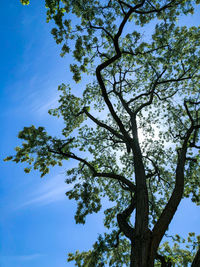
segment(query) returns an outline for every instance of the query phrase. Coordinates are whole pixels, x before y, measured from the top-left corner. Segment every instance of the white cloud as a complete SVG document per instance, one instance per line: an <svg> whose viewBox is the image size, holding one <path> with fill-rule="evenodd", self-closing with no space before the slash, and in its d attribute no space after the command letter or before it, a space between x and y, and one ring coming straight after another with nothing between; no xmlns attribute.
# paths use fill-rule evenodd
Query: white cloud
<svg viewBox="0 0 200 267"><path fill-rule="evenodd" d="M37 113L38 116L43 116L48 114L48 110L52 108L54 108L58 106L58 96L57 92L48 97L40 97L42 98L37 97L35 101L32 102L31 112L33 113Z"/></svg>
<svg viewBox="0 0 200 267"><path fill-rule="evenodd" d="M16 260L23 261L30 261L38 258L42 256L42 254L31 254L27 255L20 255L14 256L12 257Z"/></svg>
<svg viewBox="0 0 200 267"><path fill-rule="evenodd" d="M6 262L7 263L11 261L11 262L15 261L13 262L18 262L31 261L39 258L45 255L37 253L32 253L34 254L18 255L11 255L7 256L5 255L1 255L1 260L2 262Z"/></svg>
<svg viewBox="0 0 200 267"><path fill-rule="evenodd" d="M42 105L41 104L37 111L39 114L45 114L47 113L49 109L54 108L57 106L58 106L58 97L53 97L53 98L49 100L49 101Z"/></svg>
<svg viewBox="0 0 200 267"><path fill-rule="evenodd" d="M44 182L40 184L40 186L36 188L33 192L29 194L24 202L20 206L20 208L24 208L24 207L36 205L39 206L45 205L56 202L66 200L66 194L65 196L66 191L73 187L71 186L73 185L66 186L66 184L64 181L64 176L60 175L58 175L54 177L50 177L47 179L42 181Z"/></svg>

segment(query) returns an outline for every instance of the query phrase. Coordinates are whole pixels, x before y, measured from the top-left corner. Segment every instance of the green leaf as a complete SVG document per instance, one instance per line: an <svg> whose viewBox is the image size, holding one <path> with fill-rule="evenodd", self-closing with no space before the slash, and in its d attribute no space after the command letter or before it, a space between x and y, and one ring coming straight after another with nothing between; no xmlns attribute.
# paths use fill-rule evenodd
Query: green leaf
<svg viewBox="0 0 200 267"><path fill-rule="evenodd" d="M30 1L28 0L21 0L19 1L23 4L21 5L29 5Z"/></svg>

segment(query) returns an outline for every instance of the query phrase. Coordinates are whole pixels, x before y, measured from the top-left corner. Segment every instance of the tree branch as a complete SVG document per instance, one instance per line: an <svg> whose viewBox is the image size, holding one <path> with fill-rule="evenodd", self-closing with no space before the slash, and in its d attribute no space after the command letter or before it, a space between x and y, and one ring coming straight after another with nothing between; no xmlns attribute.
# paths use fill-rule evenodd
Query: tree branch
<svg viewBox="0 0 200 267"><path fill-rule="evenodd" d="M121 182L127 186L130 190L130 191L134 193L135 191L135 185L129 180L124 177L125 176L115 174L113 173L107 173L101 172L103 173L96 173L98 172L94 173L94 176L97 177L104 177L109 178L120 181Z"/></svg>
<svg viewBox="0 0 200 267"><path fill-rule="evenodd" d="M166 261L165 257L157 253L156 257L161 263L161 267L171 267L172 265L172 263L168 261Z"/></svg>
<svg viewBox="0 0 200 267"><path fill-rule="evenodd" d="M161 240L165 233L174 215L181 200L183 195L184 185L184 170L186 158L187 148L188 142L191 135L194 129L195 128L191 126L188 130L184 141L181 149L178 155L178 158L176 172L176 176L175 187L171 196L163 211L153 229L152 234L152 238L151 255L152 259L155 258L155 255Z"/></svg>
<svg viewBox="0 0 200 267"><path fill-rule="evenodd" d="M116 243L114 245L115 248L117 248L119 244L119 235L121 234L121 230L120 229L117 233L116 238Z"/></svg>
<svg viewBox="0 0 200 267"><path fill-rule="evenodd" d="M116 174L111 172L112 173L107 173L103 172L101 173L97 172L93 165L84 159L77 156L73 153L69 152L70 153L65 153L61 151L61 148L59 151L53 150L55 149L48 148L48 151L52 153L61 155L64 157L74 159L78 161L83 163L84 164L92 171L93 175L93 177L101 177L110 178L119 181L123 183L129 188L131 192L135 192L135 185L129 180L124 177L124 176Z"/></svg>
<svg viewBox="0 0 200 267"><path fill-rule="evenodd" d="M96 68L96 76L102 92L102 95L106 104L107 104L109 110L112 116L116 122L125 138L130 141L130 137L126 131L123 124L118 116L115 111L112 104L109 99L108 95L102 76L101 71L113 63L121 57L121 52L120 50L118 41L120 36L121 36L123 29L127 21L135 9L143 5L145 1L146 0L142 0L141 4L136 5L135 7L130 9L124 17L120 25L117 33L114 37L114 39L113 41L116 53L116 55L102 63Z"/></svg>
<svg viewBox="0 0 200 267"><path fill-rule="evenodd" d="M89 21L89 24L90 28L96 29L99 30L103 30L106 34L106 35L112 39L113 40L114 40L112 34L111 36L110 32L107 31L104 27L100 26L95 26L91 24L91 21Z"/></svg>
<svg viewBox="0 0 200 267"><path fill-rule="evenodd" d="M131 198L131 202L129 206L123 212L118 214L117 217L118 224L121 231L122 232L123 232L125 236L131 240L133 240L135 236L135 233L134 228L133 228L128 224L127 219L132 213L133 211L136 207L136 202L135 197L133 198Z"/></svg>
<svg viewBox="0 0 200 267"><path fill-rule="evenodd" d="M150 94L150 98L148 102L147 100L147 102L142 104L136 109L134 113L135 115L145 107L151 104L153 100L154 94L156 87L159 83L159 79L160 79L167 69L168 68L164 68L163 70L158 76L154 82L152 87L153 87L149 94Z"/></svg>
<svg viewBox="0 0 200 267"><path fill-rule="evenodd" d="M115 136L122 140L124 140L124 136L119 134L120 133L118 133L111 127L103 123L97 119L88 112L86 108L84 108L83 111L89 118L99 126L105 129L106 129Z"/></svg>
<svg viewBox="0 0 200 267"><path fill-rule="evenodd" d="M174 5L178 5L180 3L174 3L176 1L174 0L171 1L167 4L160 8L159 9L155 8L151 10L147 11L139 10L135 10L135 13L140 14L146 14L155 13L159 13L164 10L170 7L172 7L173 2L174 4Z"/></svg>
<svg viewBox="0 0 200 267"><path fill-rule="evenodd" d="M124 108L131 117L133 114L132 110L130 109L128 104L124 99L121 92L117 92L115 89L115 84L113 85L114 89L113 90L114 92L119 98Z"/></svg>

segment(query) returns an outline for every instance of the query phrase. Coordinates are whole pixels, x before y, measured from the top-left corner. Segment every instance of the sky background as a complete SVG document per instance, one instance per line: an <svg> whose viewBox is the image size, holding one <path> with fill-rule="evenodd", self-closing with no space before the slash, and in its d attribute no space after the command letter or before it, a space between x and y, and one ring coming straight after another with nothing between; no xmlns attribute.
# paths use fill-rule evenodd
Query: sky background
<svg viewBox="0 0 200 267"><path fill-rule="evenodd" d="M43 1L34 1L28 6L21 6L20 1L11 0L1 2L0 29L1 33L0 96L1 111L0 116L1 123L0 140L0 207L1 211L0 222L0 267L55 267L74 266L74 263L66 263L67 253L77 250L88 250L95 241L98 234L103 232L102 213L89 216L84 226L75 224L74 217L76 206L75 202L68 200L64 193L70 188L65 182L65 171L68 166L72 167L75 162L69 162L65 167L52 169L42 180L38 172L24 173L23 166L10 162L3 162L3 158L13 153L15 147L21 143L17 138L18 132L26 125L45 126L52 135L62 128L62 122L46 114L48 109L56 106L58 97L57 86L62 83L72 83L76 90L80 89L81 85L75 85L71 80L72 76L69 71L68 65L72 58L68 55L63 58L59 57L59 49L50 33L52 24L47 24L45 20L45 10ZM200 209L184 200L170 227L171 233L185 234L190 231L195 231L199 234ZM200 13L198 12L196 16L187 18L183 23L190 24L196 24Z"/></svg>

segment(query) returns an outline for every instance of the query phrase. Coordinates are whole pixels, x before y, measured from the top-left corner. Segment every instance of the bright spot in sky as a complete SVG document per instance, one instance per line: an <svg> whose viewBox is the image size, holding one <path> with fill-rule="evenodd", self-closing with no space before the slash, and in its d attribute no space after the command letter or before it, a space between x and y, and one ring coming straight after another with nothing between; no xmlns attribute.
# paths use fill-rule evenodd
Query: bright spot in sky
<svg viewBox="0 0 200 267"><path fill-rule="evenodd" d="M147 138L149 139L150 137L153 141L158 140L159 140L159 130L157 126L156 125L152 125L154 126L152 127L154 132L153 136L152 136L149 134L145 132L146 131L141 128L138 128L138 138L141 145Z"/></svg>

